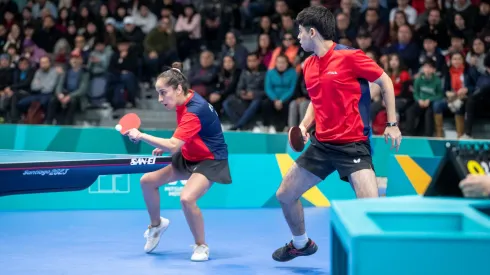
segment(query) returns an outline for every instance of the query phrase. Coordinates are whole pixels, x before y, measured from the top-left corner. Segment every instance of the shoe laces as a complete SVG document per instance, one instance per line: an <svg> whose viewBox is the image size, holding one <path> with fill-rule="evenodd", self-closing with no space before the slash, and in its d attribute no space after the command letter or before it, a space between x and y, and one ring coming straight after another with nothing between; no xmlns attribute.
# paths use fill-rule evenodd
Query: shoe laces
<svg viewBox="0 0 490 275"><path fill-rule="evenodd" d="M207 246L205 245L197 245L195 244L190 246L193 248L194 252L195 253L199 254L206 253L207 249Z"/></svg>

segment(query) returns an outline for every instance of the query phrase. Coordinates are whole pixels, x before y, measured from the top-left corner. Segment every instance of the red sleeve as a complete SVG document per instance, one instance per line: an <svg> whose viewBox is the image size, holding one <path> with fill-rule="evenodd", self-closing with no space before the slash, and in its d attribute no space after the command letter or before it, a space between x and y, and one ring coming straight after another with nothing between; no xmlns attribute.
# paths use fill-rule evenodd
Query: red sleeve
<svg viewBox="0 0 490 275"><path fill-rule="evenodd" d="M360 50L356 50L351 56L350 64L345 64L351 67L356 77L365 79L370 82L373 82L379 78L384 72L382 68L374 61L370 58L363 52Z"/></svg>
<svg viewBox="0 0 490 275"><path fill-rule="evenodd" d="M185 113L182 117L181 121L180 121L176 130L174 133L173 137L183 141L186 142L188 141L196 135L201 129L201 124L199 118L193 113Z"/></svg>

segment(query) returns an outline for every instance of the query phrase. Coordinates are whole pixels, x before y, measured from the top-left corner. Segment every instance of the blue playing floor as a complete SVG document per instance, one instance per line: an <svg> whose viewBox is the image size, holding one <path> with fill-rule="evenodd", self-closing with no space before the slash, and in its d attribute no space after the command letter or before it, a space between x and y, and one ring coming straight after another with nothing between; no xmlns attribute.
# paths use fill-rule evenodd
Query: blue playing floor
<svg viewBox="0 0 490 275"><path fill-rule="evenodd" d="M226 210L203 210L207 239L210 249L211 261L199 263L190 262L193 240L181 210L163 210L162 215L171 220L170 228L163 235L159 246L151 255L143 252L144 241L143 235L148 223L148 217L146 211L84 211L34 212L0 212L0 274L73 275L96 275L119 274L138 275L151 274L174 275L221 275L262 274L267 275L300 274L323 275L330 274L329 239L329 210L325 208L306 208L305 216L308 235L317 242L319 249L315 255L308 257L300 257L286 263L279 263L272 260L271 255L274 250L289 241L291 236L280 209Z"/></svg>

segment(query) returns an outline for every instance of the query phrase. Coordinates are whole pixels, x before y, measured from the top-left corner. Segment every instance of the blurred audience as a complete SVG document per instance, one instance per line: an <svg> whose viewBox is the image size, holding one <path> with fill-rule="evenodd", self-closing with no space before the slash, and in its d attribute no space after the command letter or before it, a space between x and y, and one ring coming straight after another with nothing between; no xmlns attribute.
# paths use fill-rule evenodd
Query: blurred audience
<svg viewBox="0 0 490 275"><path fill-rule="evenodd" d="M423 127L422 135L427 136L433 136L434 132L434 102L438 102L444 98L444 94L440 78L436 74L436 63L431 59L427 59L422 66L422 71L415 80L413 88L413 96L414 102L406 112L406 134L413 136L419 135L418 129Z"/></svg>
<svg viewBox="0 0 490 275"><path fill-rule="evenodd" d="M345 0L335 1L313 0L307 1L267 0L161 0L103 1L35 0L17 1L7 0L0 3L2 18L0 25L0 123L40 123L70 125L77 124L76 114L85 114L99 108L109 109L116 115L121 109L142 108L140 102L149 96L154 79L161 71L171 67L180 68L188 77L192 89L207 98L221 117L228 130L249 130L280 133L301 122L310 101L303 78L302 63L310 54L303 51L298 41L298 26L294 19L298 12L309 5L324 5L331 9L336 19L336 43L361 49L384 69L392 79L395 87L397 114L404 135L445 137L447 125L453 125L458 138L473 138L475 125L484 123L489 119L490 61L487 53L490 45L490 0L419 1L401 0L393 1L369 0L363 1ZM382 94L377 85L370 83L372 97L371 122L375 134L381 134L386 114Z"/></svg>
<svg viewBox="0 0 490 275"><path fill-rule="evenodd" d="M52 124L55 119L59 125L73 125L75 112L77 110L80 103L81 97L85 95L89 84L89 72L83 67L83 59L80 50L74 50L70 56L70 64L66 71L59 72L60 75L58 80L54 98L52 97L47 110L46 121L48 124Z"/></svg>
<svg viewBox="0 0 490 275"><path fill-rule="evenodd" d="M253 123L257 113L259 110L265 94L264 90L265 70L260 65L260 61L258 55L255 53L249 53L247 57L247 68L242 72L234 95L229 96L223 103L224 112L229 117L233 124L230 130L246 129L250 129L250 123Z"/></svg>
<svg viewBox="0 0 490 275"><path fill-rule="evenodd" d="M261 109L263 113L263 121L264 127L268 128L269 132L284 131L288 121L289 104L294 93L298 76L295 69L291 65L286 55L281 54L276 57L275 64L275 68L268 70L265 79L265 91L266 97L263 101Z"/></svg>

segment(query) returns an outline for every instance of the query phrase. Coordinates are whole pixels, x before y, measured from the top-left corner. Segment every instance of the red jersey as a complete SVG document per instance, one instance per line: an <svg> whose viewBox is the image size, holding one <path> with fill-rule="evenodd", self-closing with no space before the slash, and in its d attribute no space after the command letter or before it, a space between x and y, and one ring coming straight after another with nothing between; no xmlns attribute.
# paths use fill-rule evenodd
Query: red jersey
<svg viewBox="0 0 490 275"><path fill-rule="evenodd" d="M375 82L385 71L360 50L335 43L323 57L313 55L307 58L303 67L305 83L314 109L316 126L315 135L320 142L347 143L368 140L370 133L370 120L369 116L371 99L369 86L369 82Z"/></svg>
<svg viewBox="0 0 490 275"><path fill-rule="evenodd" d="M213 107L203 97L191 90L191 95L182 106L176 106L177 120L177 128L173 136L174 137L185 142L181 149L182 154L185 159L191 161L201 161L207 159L215 159L220 160L228 158L228 152L221 126L221 124L217 114Z"/></svg>

